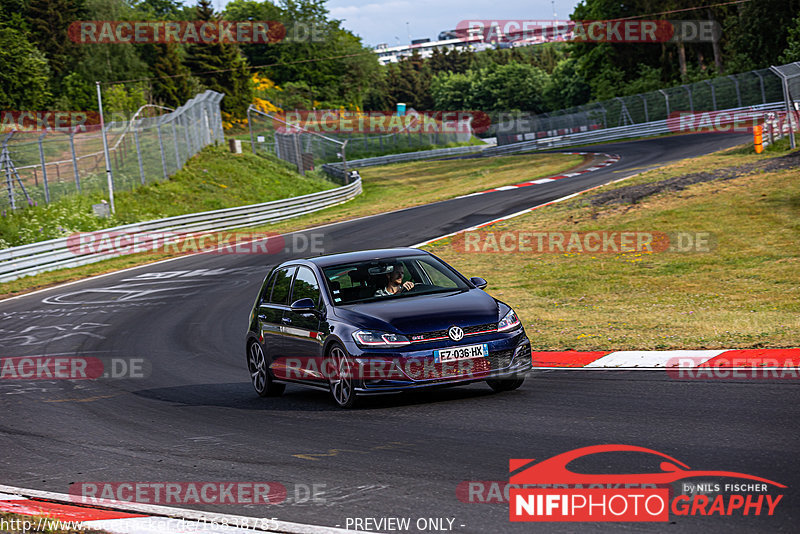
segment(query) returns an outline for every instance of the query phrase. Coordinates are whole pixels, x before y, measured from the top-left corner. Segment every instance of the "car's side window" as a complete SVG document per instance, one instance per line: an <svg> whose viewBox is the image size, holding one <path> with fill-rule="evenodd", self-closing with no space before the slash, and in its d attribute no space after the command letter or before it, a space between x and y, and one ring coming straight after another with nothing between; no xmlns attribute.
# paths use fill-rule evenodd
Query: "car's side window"
<svg viewBox="0 0 800 534"><path fill-rule="evenodd" d="M272 290L275 279L275 273L277 272L273 271L270 277L267 279L262 287L261 292L259 298L259 304L268 303Z"/></svg>
<svg viewBox="0 0 800 534"><path fill-rule="evenodd" d="M313 272L309 268L300 266L298 269L295 279L292 291L292 296L289 302L294 302L300 299L309 298L313 300L315 304L319 304L320 294L319 284Z"/></svg>
<svg viewBox="0 0 800 534"><path fill-rule="evenodd" d="M272 289L270 301L271 303L276 304L287 305L291 284L291 280L297 267L287 267L279 270L275 276L275 282Z"/></svg>

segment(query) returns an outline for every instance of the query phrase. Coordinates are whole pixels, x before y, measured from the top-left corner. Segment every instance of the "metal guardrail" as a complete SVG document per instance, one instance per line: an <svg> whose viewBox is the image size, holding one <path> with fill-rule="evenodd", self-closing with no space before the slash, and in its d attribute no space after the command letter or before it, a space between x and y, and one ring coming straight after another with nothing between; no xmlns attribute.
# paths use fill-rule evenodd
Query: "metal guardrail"
<svg viewBox="0 0 800 534"><path fill-rule="evenodd" d="M440 157L455 156L479 152L483 150L487 150L487 145L472 145L466 146L393 154L368 158L352 160L347 162L347 168L357 168L421 160ZM332 163L324 164L322 168L328 175L337 179L347 179L347 175L344 163Z"/></svg>
<svg viewBox="0 0 800 534"><path fill-rule="evenodd" d="M680 133L678 127L680 119L676 118L604 129L560 135L559 136L528 140L506 145L487 148L480 154L484 156L493 156L535 150L545 150L635 138L673 133ZM756 112L778 110L784 106L784 102L774 102L767 104L709 112L715 114L731 113L739 111L745 112L750 111Z"/></svg>
<svg viewBox="0 0 800 534"><path fill-rule="evenodd" d="M590 131L565 134L558 136L527 140L499 146L468 146L397 154L354 160L347 163L348 168L366 167L441 157L464 155L474 153L487 157L539 150L548 150L589 144L673 133L679 133L676 128L679 118L675 118ZM755 112L779 110L785 105L782 101L764 104L709 112L716 114L731 113L739 111L751 111ZM338 179L346 179L346 173L342 163L330 163L322 166L326 173Z"/></svg>
<svg viewBox="0 0 800 534"><path fill-rule="evenodd" d="M156 232L168 232L183 234L257 226L307 214L350 200L360 194L362 190L360 177L350 184L330 190L301 196L258 204L179 216L104 229L97 232L106 233L124 233L131 236ZM119 252L78 254L68 246L68 237L56 239L0 250L0 282L6 282L26 276L59 269L84 265L123 255Z"/></svg>

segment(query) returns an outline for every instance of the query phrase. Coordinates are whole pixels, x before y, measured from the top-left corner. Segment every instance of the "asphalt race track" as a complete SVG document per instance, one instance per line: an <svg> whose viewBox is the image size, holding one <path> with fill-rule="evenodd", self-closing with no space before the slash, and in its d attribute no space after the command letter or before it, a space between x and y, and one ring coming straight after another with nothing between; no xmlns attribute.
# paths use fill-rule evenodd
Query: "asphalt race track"
<svg viewBox="0 0 800 534"><path fill-rule="evenodd" d="M406 395L369 398L355 411L337 410L326 393L289 386L283 398L258 398L249 381L243 345L248 313L267 267L287 258L283 255L205 255L180 258L0 302L0 353L1 357L67 355L142 361L141 378L87 380L0 380L0 484L68 493L70 483L92 481L275 481L288 488L288 500L272 506L219 504L193 507L219 512L345 528L348 518L410 517L414 533L417 518L451 518L455 532L604 531L693 532L794 531L800 520L800 389L795 381L748 381L676 380L656 371L565 371L532 373L519 391L494 395L485 384ZM462 502L455 491L462 481L507 481L509 458L544 459L578 447L610 443L640 445L671 455L695 469L737 471L785 483L785 496L772 517L671 517L672 524L513 524L508 521L508 505ZM411 245L675 160L699 155L747 141L748 137L713 134L677 136L596 146L586 150L622 155L617 164L586 174L541 185L462 198L310 230L323 233L326 252ZM648 467L636 459L608 467L629 473ZM317 499L310 498L313 485L317 485Z"/></svg>

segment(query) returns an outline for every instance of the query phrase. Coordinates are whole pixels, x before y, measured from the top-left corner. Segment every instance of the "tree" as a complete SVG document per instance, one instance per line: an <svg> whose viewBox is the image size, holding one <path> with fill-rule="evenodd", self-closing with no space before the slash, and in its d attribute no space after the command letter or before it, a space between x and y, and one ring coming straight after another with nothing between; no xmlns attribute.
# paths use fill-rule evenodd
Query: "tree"
<svg viewBox="0 0 800 534"><path fill-rule="evenodd" d="M0 27L0 109L15 110L40 110L46 107L52 95L50 93L49 67L46 57L28 41L23 33L14 29Z"/></svg>
<svg viewBox="0 0 800 534"><path fill-rule="evenodd" d="M788 21L794 21L800 11L800 0L760 0L741 4L739 8L726 24L726 29L733 32L733 37L728 44L728 54L733 56L734 68L737 72L769 67L776 62L783 52L787 49L790 30L794 25Z"/></svg>
<svg viewBox="0 0 800 534"><path fill-rule="evenodd" d="M787 45L778 61L783 64L793 62L800 61L800 15L794 20L793 26L788 30Z"/></svg>
<svg viewBox="0 0 800 534"><path fill-rule="evenodd" d="M589 101L591 97L591 88L583 75L577 70L577 62L573 57L559 62L553 71L546 84L543 93L546 108L550 110L556 110L581 105Z"/></svg>
<svg viewBox="0 0 800 534"><path fill-rule="evenodd" d="M191 76L191 71L182 62L179 47L176 43L160 43L154 45L156 60L152 67L152 72L157 78L152 81L152 99L157 102L170 107L178 107L184 103L196 93L196 81Z"/></svg>
<svg viewBox="0 0 800 534"><path fill-rule="evenodd" d="M509 63L505 65L494 66L477 71L473 85L471 103L473 108L485 111L531 111L537 113L544 112L544 102L542 94L548 76L539 68L529 65L517 63Z"/></svg>
<svg viewBox="0 0 800 534"><path fill-rule="evenodd" d="M54 108L64 110L97 110L96 90L94 84L83 78L78 72L72 72L64 77L62 81L60 95L55 102Z"/></svg>
<svg viewBox="0 0 800 534"><path fill-rule="evenodd" d="M470 110L472 107L472 94L475 75L471 70L466 73L442 73L434 77L431 84L431 91L434 102L434 109L444 111Z"/></svg>
<svg viewBox="0 0 800 534"><path fill-rule="evenodd" d="M243 117L252 101L253 95L252 82L247 62L235 43L226 43L219 41L211 43L200 43L191 45L188 50L187 65L206 88L226 94L221 104L222 110L237 117ZM219 21L213 11L210 0L200 0L197 10L198 19L204 21Z"/></svg>
<svg viewBox="0 0 800 534"><path fill-rule="evenodd" d="M31 40L47 58L54 76L59 80L69 72L68 66L79 56L79 44L72 41L69 36L69 27L71 23L79 19L81 15L85 14L85 8L83 0L30 0L27 12L27 18L30 29Z"/></svg>

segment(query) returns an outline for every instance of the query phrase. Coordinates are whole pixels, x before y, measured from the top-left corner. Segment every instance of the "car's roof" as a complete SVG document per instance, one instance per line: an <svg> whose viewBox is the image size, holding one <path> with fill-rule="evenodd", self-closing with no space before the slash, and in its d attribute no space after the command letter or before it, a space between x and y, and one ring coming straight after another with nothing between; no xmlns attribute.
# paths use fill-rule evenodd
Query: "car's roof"
<svg viewBox="0 0 800 534"><path fill-rule="evenodd" d="M371 260L378 260L402 256L418 255L423 256L429 255L427 252L413 248L394 248L390 249L384 249L366 250L326 255L305 259L310 262L322 268L334 265Z"/></svg>

